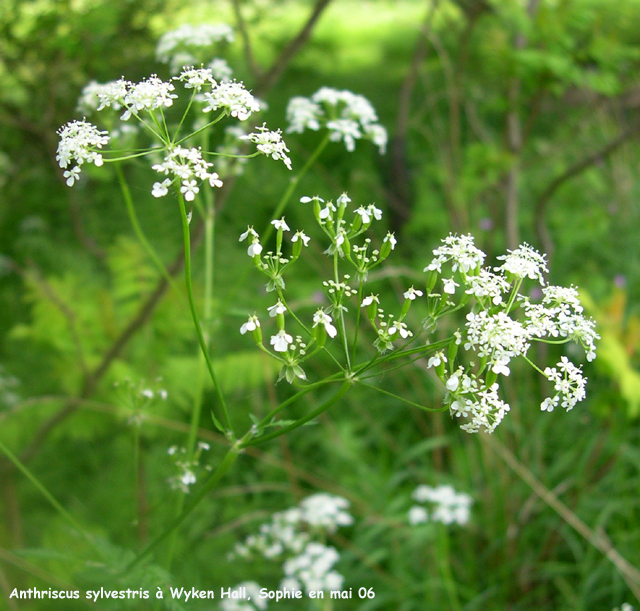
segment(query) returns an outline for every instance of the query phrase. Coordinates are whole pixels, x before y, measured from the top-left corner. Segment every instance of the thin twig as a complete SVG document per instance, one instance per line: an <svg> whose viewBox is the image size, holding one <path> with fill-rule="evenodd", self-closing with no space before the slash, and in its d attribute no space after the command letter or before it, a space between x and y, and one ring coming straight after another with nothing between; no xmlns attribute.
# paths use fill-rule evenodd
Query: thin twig
<svg viewBox="0 0 640 611"><path fill-rule="evenodd" d="M245 57L248 67L253 77L256 79L260 78L262 72L255 59L253 54L251 42L244 18L243 19L239 0L231 0L232 5L236 19L237 26L242 39Z"/></svg>
<svg viewBox="0 0 640 611"><path fill-rule="evenodd" d="M609 539L604 533L594 531L563 503L527 468L503 445L498 441L488 436L483 436L483 440L498 454L519 477L528 484L537 495L555 511L559 514L561 518L611 561L636 597L640 602L640 571L628 561L614 548Z"/></svg>
<svg viewBox="0 0 640 611"><path fill-rule="evenodd" d="M554 247L546 222L546 215L548 203L556 192L565 182L578 175L609 155L637 133L640 128L640 121L637 121L615 139L594 153L587 156L573 165L551 182L538 198L535 207L536 229L543 249L550 259L553 253Z"/></svg>

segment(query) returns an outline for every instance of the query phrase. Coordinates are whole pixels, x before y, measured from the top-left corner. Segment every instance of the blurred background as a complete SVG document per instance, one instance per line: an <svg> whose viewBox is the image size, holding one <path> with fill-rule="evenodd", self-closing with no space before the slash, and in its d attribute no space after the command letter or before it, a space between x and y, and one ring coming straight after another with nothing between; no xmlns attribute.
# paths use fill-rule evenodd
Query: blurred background
<svg viewBox="0 0 640 611"><path fill-rule="evenodd" d="M334 200L345 190L356 205L374 203L385 212L378 239L391 229L399 241L376 291L400 302L408 281L417 284L433 250L449 232L472 233L490 260L525 241L548 255L551 284L578 286L588 314L598 320L598 359L584 367L588 398L571 412L540 413L545 390L531 369L514 367L504 387L512 410L493 436L464 434L447 413L425 414L382 394L357 389L318 421L248 453L178 531L171 564L162 555L133 578L134 586L228 587L249 579L275 590L283 574L277 562L227 560L228 552L270 516L321 490L348 498L355 523L330 537L347 588L374 587L376 599L334 601L335 609L452 609L451 587L462 610L607 610L637 600L640 559L640 245L640 0L229 0L4 0L0 5L0 439L102 546L100 561L27 478L4 457L0 463L0 589L7 609L81 609L88 604L10 599L13 588L89 589L88 584L113 585L117 569L169 523L181 493L169 485L178 472L168 448L184 446L193 402L203 399L200 438L212 447L201 455L200 471L219 462L226 444L209 417L216 395L199 378L198 348L182 293L170 290L135 236L112 168L90 168L73 190L67 187L55 160L58 127L84 114L76 106L87 82L171 76L167 66L155 59L159 36L183 24L229 23L236 40L215 46L202 61L223 56L238 79L269 105L258 121L284 130L287 101L328 86L367 96L390 135L386 155L364 140L349 154L341 143L331 143L297 187L286 214L290 227L311 228L312 211L296 202L307 194ZM235 421L241 430L292 392L276 381L278 369L237 332L248 314L273 304L237 237L248 225L264 228L292 175L280 164L260 157L228 180L216 200L214 311L205 323L214 344L213 357ZM175 201L151 197L152 170L136 164L124 168L142 228L182 288L181 225ZM444 529L407 523L412 491L419 485L450 484L474 498L469 524ZM444 390L417 366L386 376L380 385L419 404L439 407ZM314 312L322 288L314 276L331 269L318 240L315 253L287 286L289 302ZM287 135L295 174L321 140L316 132ZM194 218L196 286L203 268L201 218ZM159 603L103 603L96 608L160 609ZM539 362L556 361L566 348L555 346L537 353ZM290 409L295 416L322 402L321 393ZM307 374L316 380L331 370L321 360ZM218 608L195 600L189 609ZM305 609L296 601L278 607Z"/></svg>

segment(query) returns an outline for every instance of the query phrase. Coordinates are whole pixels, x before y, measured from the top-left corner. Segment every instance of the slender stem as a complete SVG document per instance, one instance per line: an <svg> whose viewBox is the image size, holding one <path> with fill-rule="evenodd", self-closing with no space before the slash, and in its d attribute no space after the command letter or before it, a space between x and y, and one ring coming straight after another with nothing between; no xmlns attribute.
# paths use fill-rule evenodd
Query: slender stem
<svg viewBox="0 0 640 611"><path fill-rule="evenodd" d="M290 425L272 433L240 444L242 448L252 446L256 446L285 434L290 431L294 430L326 411L341 399L352 386L353 384L351 380L345 380L339 390L333 397L305 416L296 421Z"/></svg>
<svg viewBox="0 0 640 611"><path fill-rule="evenodd" d="M353 343L352 354L352 361L356 362L355 361L356 357L357 344L359 332L359 328L361 316L361 308L362 298L364 286L364 282L360 279L359 285L358 292L356 316L355 331Z"/></svg>
<svg viewBox="0 0 640 611"><path fill-rule="evenodd" d="M0 441L0 449L18 470L22 472L52 506L93 548L97 549L95 542L92 538L55 498L47 489L8 448Z"/></svg>
<svg viewBox="0 0 640 611"><path fill-rule="evenodd" d="M127 566L124 572L127 573L155 550L157 546L169 537L184 521L227 472L237 458L240 452L239 444L234 444L227 452L219 466L209 477L204 483L200 491L195 494L179 516Z"/></svg>
<svg viewBox="0 0 640 611"><path fill-rule="evenodd" d="M336 381L342 375L340 372L321 381L311 384L310 384L294 395L280 404L266 415L258 425L258 429L268 424L271 419L286 407L312 390L329 383Z"/></svg>
<svg viewBox="0 0 640 611"><path fill-rule="evenodd" d="M180 295L180 292L173 278L169 273L166 267L162 262L151 245L148 241L138 221L129 188L125 180L120 163L116 163L115 167L118 179L131 223L136 235L146 251L170 286Z"/></svg>
<svg viewBox="0 0 640 611"><path fill-rule="evenodd" d="M351 372L351 363L346 332L346 327L344 317L344 313L341 307L339 307L338 318L338 322L340 329L340 334L342 338L344 352L347 363L347 370ZM339 253L336 245L336 251L334 254L334 280L337 286L339 283Z"/></svg>
<svg viewBox="0 0 640 611"><path fill-rule="evenodd" d="M203 335L196 309L193 294L191 275L191 263L189 223L186 212L184 198L180 192L178 196L183 227L183 235L185 254L185 260L184 264L185 272L185 279L190 308L194 324L203 355L219 401L223 414L224 424L230 433L233 434L225 400L218 383L208 351L205 339Z"/></svg>
<svg viewBox="0 0 640 611"><path fill-rule="evenodd" d="M451 611L461 611L461 607L454 578L451 570L449 544L449 535L445 525L439 525L439 540L438 551L441 574L443 580L449 597Z"/></svg>
<svg viewBox="0 0 640 611"><path fill-rule="evenodd" d="M329 142L330 133L328 132L301 170L291 179L290 183L274 211L273 218L277 219L281 217L295 189L300 181L320 155ZM269 224L262 234L262 244L266 243L270 237L274 229L273 225Z"/></svg>
<svg viewBox="0 0 640 611"><path fill-rule="evenodd" d="M407 404L428 412L440 412L445 411L450 408L447 406L440 408L428 408L419 404L406 399L400 396L380 388L373 385L358 381L359 384L366 387L396 399Z"/></svg>

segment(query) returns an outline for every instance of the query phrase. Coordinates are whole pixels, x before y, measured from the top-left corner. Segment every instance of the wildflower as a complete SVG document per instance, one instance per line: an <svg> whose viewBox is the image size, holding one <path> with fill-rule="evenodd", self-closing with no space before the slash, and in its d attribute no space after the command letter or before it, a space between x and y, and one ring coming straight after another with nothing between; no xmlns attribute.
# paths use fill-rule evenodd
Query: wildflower
<svg viewBox="0 0 640 611"><path fill-rule="evenodd" d="M163 197L167 195L168 191L168 187L171 185L172 181L169 177L161 182L154 182L152 190L152 195L157 198Z"/></svg>
<svg viewBox="0 0 640 611"><path fill-rule="evenodd" d="M503 295L509 291L510 285L503 276L497 275L486 269L481 269L479 275L467 277L467 288L465 292L474 296L480 299L488 297L494 305L499 305L503 299Z"/></svg>
<svg viewBox="0 0 640 611"><path fill-rule="evenodd" d="M451 295L455 294L456 287L460 286L459 285L459 284L455 282L453 278L449 278L451 279L443 279L444 288L444 292Z"/></svg>
<svg viewBox="0 0 640 611"><path fill-rule="evenodd" d="M179 97L175 94L171 93L175 88L172 83L163 81L156 75L152 75L139 83L126 83L126 94L120 99L116 101L126 109L121 118L123 121L127 121L133 116L137 116L141 110L152 111L161 108L166 108L173 105L173 100Z"/></svg>
<svg viewBox="0 0 640 611"><path fill-rule="evenodd" d="M388 243L390 246L391 250L395 249L395 247L397 244L397 240L394 235L395 234L388 232L383 241L383 243Z"/></svg>
<svg viewBox="0 0 640 611"><path fill-rule="evenodd" d="M260 110L260 106L258 102L244 86L241 82L229 81L220 83L209 92L205 92L203 97L206 104L202 111L207 112L221 108L231 116L243 121L249 118L251 114Z"/></svg>
<svg viewBox="0 0 640 611"><path fill-rule="evenodd" d="M248 331L251 332L255 330L260 327L260 322L256 315L252 316L249 316L248 320L242 325L239 332L243 335Z"/></svg>
<svg viewBox="0 0 640 611"><path fill-rule="evenodd" d="M392 325L388 330L388 335L393 335L397 332L403 339L414 336L413 333L409 330L404 322L399 321L395 321Z"/></svg>
<svg viewBox="0 0 640 611"><path fill-rule="evenodd" d="M313 319L314 322L313 327L315 327L319 325L323 325L329 337L334 338L337 334L336 328L332 324L332 318L321 309L320 309L314 314Z"/></svg>
<svg viewBox="0 0 640 611"><path fill-rule="evenodd" d="M187 201L193 201L199 190L196 179L203 180L208 180L211 186L223 186L217 174L208 171L214 164L204 160L200 148L187 148L176 146L168 151L162 163L153 165L152 169L165 175L172 175L180 180L181 184L180 190ZM161 187L162 183L155 183L152 193L157 197L162 193L167 194Z"/></svg>
<svg viewBox="0 0 640 611"><path fill-rule="evenodd" d="M325 126L330 132L330 141L344 141L347 150L351 152L355 149L355 141L365 137L373 141L378 147L381 154L385 152L387 141L387 133L385 128L377 123L378 118L370 102L364 97L345 90L341 91L323 86L311 98L297 97L291 99L287 108L287 119L289 126L286 131L301 133L307 128L316 131Z"/></svg>
<svg viewBox="0 0 640 611"><path fill-rule="evenodd" d="M332 569L340 557L336 549L316 542L309 542L301 554L286 561L283 567L286 578L290 580L295 579L307 592L323 590L337 590L341 589L344 577Z"/></svg>
<svg viewBox="0 0 640 611"><path fill-rule="evenodd" d="M319 493L306 498L300 502L300 508L302 512L301 519L311 526L320 527L331 533L335 533L339 526L348 526L354 523L353 517L348 512L350 505L349 501L342 497L325 493Z"/></svg>
<svg viewBox="0 0 640 611"><path fill-rule="evenodd" d="M283 328L277 334L271 337L270 342L276 352L287 352L289 345L293 343L293 339L291 335L287 334Z"/></svg>
<svg viewBox="0 0 640 611"><path fill-rule="evenodd" d="M304 246L308 246L309 240L310 242L310 237L306 235L303 231L297 231L291 239L292 242L294 243L300 240L303 242Z"/></svg>
<svg viewBox="0 0 640 611"><path fill-rule="evenodd" d="M240 139L249 140L257 144L257 149L262 153L273 158L275 160L282 160L288 169L291 170L291 160L286 154L289 150L282 138L282 134L281 130L274 131L269 131L265 123L263 126L256 129L259 131L246 135L240 136Z"/></svg>
<svg viewBox="0 0 640 611"><path fill-rule="evenodd" d="M428 514L427 510L423 507L415 505L411 507L408 513L408 520L411 525L414 525L428 522Z"/></svg>
<svg viewBox="0 0 640 611"><path fill-rule="evenodd" d="M548 273L545 257L526 243L525 243L515 250L508 250L509 255L504 255L496 258L505 262L495 270L507 272L518 278L528 278L539 281L541 285L545 284L542 272Z"/></svg>
<svg viewBox="0 0 640 611"><path fill-rule="evenodd" d="M564 355L554 368L548 367L543 371L548 380L554 383L554 388L557 394L550 400L545 400L541 406L542 411L553 411L553 408L559 403L569 412L578 402L583 400L586 396L585 387L587 379L583 377L581 369L569 361Z"/></svg>
<svg viewBox="0 0 640 611"><path fill-rule="evenodd" d="M230 80L233 74L232 70L229 66L226 60L221 58L214 58L207 66L211 72L213 77L218 80L222 82L226 82Z"/></svg>
<svg viewBox="0 0 640 611"><path fill-rule="evenodd" d="M251 243L247 250L248 255L253 258L254 256L259 255L262 251L262 247L259 240L259 236L255 230L249 225L247 231L240 235L239 241L243 241L251 235Z"/></svg>
<svg viewBox="0 0 640 611"><path fill-rule="evenodd" d="M452 269L454 272L459 270L465 274L477 267L482 265L486 255L480 250L474 246L474 241L473 236L469 235L458 236L451 233L448 237L443 240L443 246L433 250L435 257L429 265L423 271L436 271L440 274L442 264L452 260Z"/></svg>
<svg viewBox="0 0 640 611"><path fill-rule="evenodd" d="M204 85L215 86L216 83L210 68L198 68L188 67L183 69L177 79L185 83L184 85L186 89L193 89L196 91L200 91Z"/></svg>
<svg viewBox="0 0 640 611"><path fill-rule="evenodd" d="M447 358L441 350L429 358L428 365L427 363L427 368L438 367L442 363L447 363Z"/></svg>
<svg viewBox="0 0 640 611"><path fill-rule="evenodd" d="M100 149L109 142L108 132L99 130L96 126L84 121L71 121L57 131L60 141L57 148L56 158L61 168L67 168L70 162L75 161L76 166L64 174L68 185L72 186L79 176L80 168L84 163L93 163L98 167L103 164L102 155L95 149Z"/></svg>
<svg viewBox="0 0 640 611"><path fill-rule="evenodd" d="M282 219L276 219L271 221L271 224L274 225L275 229L278 230L286 231L290 231L290 229L286 223L284 219L284 217L280 218Z"/></svg>
<svg viewBox="0 0 640 611"><path fill-rule="evenodd" d="M420 290L415 289L412 285L403 295L405 299L408 299L412 301L416 299L416 297L420 297L423 296L423 292Z"/></svg>
<svg viewBox="0 0 640 611"><path fill-rule="evenodd" d="M285 305L284 305L279 298L276 304L268 308L269 316L272 317L286 313L287 309Z"/></svg>
<svg viewBox="0 0 640 611"><path fill-rule="evenodd" d="M449 485L442 485L435 488L424 485L420 485L412 494L412 498L418 502L425 503L429 503L433 505L433 509L430 516L431 521L437 522L441 522L446 525L456 523L460 525L464 525L468 523L470 516L470 507L473 502L470 496L464 493L457 493L453 487ZM425 522L428 517L425 509L423 516ZM414 510L414 519L419 516L418 512ZM423 508L416 506L416 510Z"/></svg>
<svg viewBox="0 0 640 611"><path fill-rule="evenodd" d="M373 295L373 294L366 297L362 300L361 307L366 307L370 305L375 302L375 303L379 305L379 299L378 295Z"/></svg>

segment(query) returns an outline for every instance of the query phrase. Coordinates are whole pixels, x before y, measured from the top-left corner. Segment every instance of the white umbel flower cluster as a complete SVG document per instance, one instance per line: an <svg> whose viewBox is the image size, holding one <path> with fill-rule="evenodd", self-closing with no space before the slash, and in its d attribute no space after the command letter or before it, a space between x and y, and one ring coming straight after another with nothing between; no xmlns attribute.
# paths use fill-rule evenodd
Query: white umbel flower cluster
<svg viewBox="0 0 640 611"><path fill-rule="evenodd" d="M350 153L355 149L355 141L361 139L369 139L378 147L381 154L385 153L388 138L386 129L378 123L378 117L371 103L363 96L355 94L347 90L342 91L327 87L323 87L309 98L301 97L295 97L290 100L287 109L288 132L302 133L306 129L317 131L323 126L330 130L330 139L337 142L342 140Z"/></svg>
<svg viewBox="0 0 640 611"><path fill-rule="evenodd" d="M291 161L287 154L289 150L282 138L282 134L281 130L273 131L269 131L265 124L256 128L258 132L240 136L241 140L248 140L256 144L258 151L270 157L275 160L282 160L288 169L291 170Z"/></svg>
<svg viewBox="0 0 640 611"><path fill-rule="evenodd" d="M151 167L161 174L173 176L153 185L152 194L156 197L162 197L168 193L168 188L175 178L181 183L180 190L186 201L193 201L199 191L198 180L202 181L207 180L212 187L221 187L222 183L217 173L208 171L214 165L204 160L200 148L186 148L177 146L168 152L163 162Z"/></svg>
<svg viewBox="0 0 640 611"><path fill-rule="evenodd" d="M101 131L95 126L83 120L78 122L77 120L66 124L57 132L60 138L56 158L61 168L66 168L74 161L75 166L63 173L68 186L72 186L79 177L81 166L85 163L92 163L99 167L103 164L103 158L99 150L110 141L106 131Z"/></svg>
<svg viewBox="0 0 640 611"><path fill-rule="evenodd" d="M449 392L445 400L453 416L464 419L463 430L473 433L480 431L493 432L511 407L499 397L498 376L510 376L510 362L517 357L526 357L534 341L557 343L574 341L583 345L589 362L595 358L595 342L598 337L593 320L585 318L576 287L545 286L544 274L548 273L545 258L527 243L499 258L504 264L492 269L482 268L486 256L474 243L472 235L458 236L450 234L434 252L434 258L424 270L429 273L427 281L429 316L423 323L432 325L449 310L460 308L446 296L455 294L456 286L463 286L462 306L471 298L475 298L467 315L464 330L451 345L454 354L469 362L468 368L450 361L446 372L444 353L436 353L429 361ZM553 383L555 393L542 402L542 411L551 411L559 404L568 411L585 398L585 379L581 369L563 357L555 368L535 369ZM536 281L541 288L542 297L539 303L532 302L531 298L518 293L525 279ZM445 296L431 292L446 264L455 275L450 278L442 277ZM461 344L464 352L456 347Z"/></svg>
<svg viewBox="0 0 640 611"><path fill-rule="evenodd" d="M344 577L332 568L341 557L335 548L316 542L309 542L301 554L284 562L283 569L286 577L281 583L281 588L295 591L304 589L308 593L314 591L323 591L340 590L344 581Z"/></svg>
<svg viewBox="0 0 640 611"><path fill-rule="evenodd" d="M258 101L245 87L243 83L234 81L220 82L210 91L203 94L205 104L203 108L204 112L221 109L231 116L237 118L241 121L248 119L252 113L260 111L260 105Z"/></svg>
<svg viewBox="0 0 640 611"><path fill-rule="evenodd" d="M335 533L339 527L352 525L354 519L348 511L350 502L341 497L325 493L320 493L306 498L296 507L274 514L270 522L262 525L257 535L250 535L242 544L237 544L231 557L249 558L256 553L268 559L286 558L282 567L285 575L280 588L291 590L331 590L340 589L344 580L343 576L333 569L340 557L336 549L314 540L314 535L324 539L328 533Z"/></svg>
<svg viewBox="0 0 640 611"><path fill-rule="evenodd" d="M199 64L204 58L204 54L209 53L214 45L221 42L234 42L234 34L232 29L228 24L221 23L217 24L201 24L195 25L185 24L176 29L164 33L160 38L156 47L156 57L161 63L169 64L171 72L175 74L184 66Z"/></svg>
<svg viewBox="0 0 640 611"><path fill-rule="evenodd" d="M466 525L470 518L470 508L473 502L472 498L464 493L458 493L451 485L442 485L434 488L426 485L419 485L411 496L416 502L429 505L429 510L421 505L413 505L409 511L408 518L411 525L429 522L440 522L446 525L455 524Z"/></svg>

